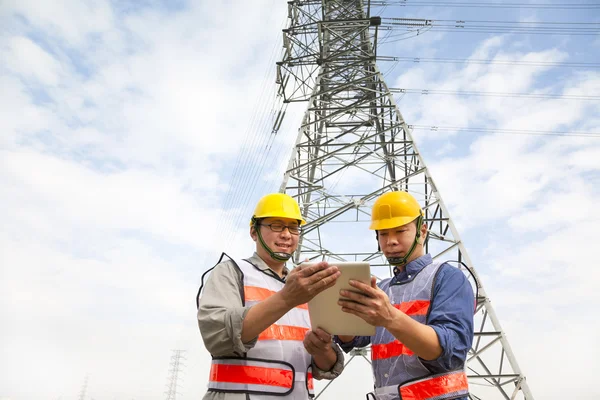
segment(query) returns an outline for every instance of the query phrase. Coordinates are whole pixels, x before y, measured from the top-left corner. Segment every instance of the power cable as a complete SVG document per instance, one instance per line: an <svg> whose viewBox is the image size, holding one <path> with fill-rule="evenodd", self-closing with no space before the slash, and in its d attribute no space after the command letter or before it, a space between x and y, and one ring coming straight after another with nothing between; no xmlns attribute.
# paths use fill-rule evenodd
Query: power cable
<svg viewBox="0 0 600 400"><path fill-rule="evenodd" d="M425 95L449 95L472 96L495 97L515 97L528 98L551 99L585 100L600 101L600 96L570 95L534 93L520 93L498 92L472 91L427 89L389 88L391 93L407 93Z"/></svg>
<svg viewBox="0 0 600 400"><path fill-rule="evenodd" d="M596 132L559 131L530 130L516 129L506 129L484 128L455 127L447 126L423 125L408 125L409 129L418 130L445 131L462 131L469 132L492 133L522 135L558 136L567 136L593 138L600 138L600 133Z"/></svg>
<svg viewBox="0 0 600 400"><path fill-rule="evenodd" d="M480 20L434 20L407 18L382 18L383 23L380 27L381 30L403 31L403 33L388 35L379 42L384 43L393 42L392 38L405 35L407 31L413 33L415 32L422 33L426 31L453 32L494 33L562 35L591 36L600 34L600 23L590 22L562 22L546 21L542 22L528 21L502 21Z"/></svg>
<svg viewBox="0 0 600 400"><path fill-rule="evenodd" d="M516 66L514 65L525 66L539 66L558 67L581 68L600 68L600 63L574 62L561 62L539 61L500 60L492 59L466 59L444 58L412 57L379 56L378 56L376 60L384 61L426 63L441 63L464 64L480 64L503 65Z"/></svg>
<svg viewBox="0 0 600 400"><path fill-rule="evenodd" d="M536 9L552 9L556 10L560 9L577 10L600 9L600 3L513 3L491 2L462 2L440 1L419 1L400 0L396 1L372 1L370 6L403 7L424 7L437 6L451 8L489 8Z"/></svg>

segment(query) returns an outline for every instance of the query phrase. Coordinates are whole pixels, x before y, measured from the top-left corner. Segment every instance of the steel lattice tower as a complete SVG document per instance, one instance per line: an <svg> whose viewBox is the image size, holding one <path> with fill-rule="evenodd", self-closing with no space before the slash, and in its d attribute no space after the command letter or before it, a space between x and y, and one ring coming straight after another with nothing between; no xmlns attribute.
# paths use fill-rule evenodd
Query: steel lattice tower
<svg viewBox="0 0 600 400"><path fill-rule="evenodd" d="M78 400L85 400L87 392L88 383L89 379L89 376L86 376L80 392L79 395Z"/></svg>
<svg viewBox="0 0 600 400"><path fill-rule="evenodd" d="M453 261L466 275L477 291L474 344L466 361L472 399L534 399L474 267L411 134L376 64L377 36L382 18L370 15L370 2L358 0L288 1L288 27L283 30L283 56L277 67L278 91L284 102L309 102L299 130L297 140L280 189L297 199L307 220L295 259L358 260L370 260L373 273L380 278L390 276L391 270L377 249L374 234L367 229L372 203L382 193L392 190L404 190L414 195L423 207L429 232L426 250L436 259ZM352 352L350 360L363 358L370 362L367 348ZM365 379L371 379L371 373L365 373ZM344 381L344 373L337 379ZM324 395L327 386L318 395Z"/></svg>
<svg viewBox="0 0 600 400"><path fill-rule="evenodd" d="M183 366L182 360L184 360L183 354L186 350L172 350L173 353L171 357L170 364L169 376L167 384L167 391L165 392L166 400L176 400L177 396L178 382L181 378L179 375Z"/></svg>

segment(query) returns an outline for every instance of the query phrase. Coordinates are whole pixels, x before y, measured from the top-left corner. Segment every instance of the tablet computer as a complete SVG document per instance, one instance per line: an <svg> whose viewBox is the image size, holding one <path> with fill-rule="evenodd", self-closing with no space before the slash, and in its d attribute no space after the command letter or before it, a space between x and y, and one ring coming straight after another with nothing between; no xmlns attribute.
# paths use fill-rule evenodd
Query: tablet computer
<svg viewBox="0 0 600 400"><path fill-rule="evenodd" d="M311 325L313 329L318 327L333 335L370 336L375 334L375 327L369 324L360 318L350 313L343 312L338 302L340 298L340 290L344 289L352 291L357 291L349 284L349 280L357 280L369 284L371 279L370 266L368 262L344 262L328 261L329 265L338 267L341 274L334 286L327 289L320 293L308 302L308 308ZM303 263L303 265L310 265L316 263Z"/></svg>

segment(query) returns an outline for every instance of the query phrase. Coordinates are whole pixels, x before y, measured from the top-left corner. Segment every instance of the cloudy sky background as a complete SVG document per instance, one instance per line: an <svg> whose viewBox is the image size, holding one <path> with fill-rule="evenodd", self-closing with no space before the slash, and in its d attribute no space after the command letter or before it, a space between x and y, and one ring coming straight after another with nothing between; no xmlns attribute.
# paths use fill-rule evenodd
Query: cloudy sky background
<svg viewBox="0 0 600 400"><path fill-rule="evenodd" d="M271 134L274 98L274 62L278 60L287 11L285 2L272 0L201 2L66 1L0 1L0 124L0 321L0 399L76 399L88 375L87 399L163 399L172 349L187 350L179 399L196 399L203 395L210 363L196 326L194 298L202 273L215 262L221 250L244 257L252 250L246 226L251 207L261 194L278 189L304 105L291 111L277 137ZM600 392L595 381L600 355L597 314L599 274L595 257L600 189L600 137L516 135L416 129L414 135L487 290L536 399L598 398ZM390 87L597 96L600 92L600 39L596 36L443 33L431 32L386 46L386 55L403 56L597 63L588 67L404 63L380 65ZM600 133L600 101L406 94L397 98L407 123L417 125ZM417 7L385 9L387 16L474 20L600 22L600 10L450 9ZM354 362L325 398L359 398L372 384L367 363Z"/></svg>

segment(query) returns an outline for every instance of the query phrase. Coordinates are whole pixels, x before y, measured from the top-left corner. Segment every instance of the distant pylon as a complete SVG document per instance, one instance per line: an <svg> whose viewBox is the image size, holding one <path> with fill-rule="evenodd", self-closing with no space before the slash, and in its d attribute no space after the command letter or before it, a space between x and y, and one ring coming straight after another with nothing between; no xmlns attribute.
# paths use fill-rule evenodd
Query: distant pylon
<svg viewBox="0 0 600 400"><path fill-rule="evenodd" d="M180 374L184 365L181 360L185 360L183 354L186 350L172 350L173 353L171 357L170 363L169 376L167 382L167 391L165 392L166 400L176 400L178 392L177 391L180 378L181 380Z"/></svg>
<svg viewBox="0 0 600 400"><path fill-rule="evenodd" d="M89 376L86 376L79 395L78 400L85 400L86 396L87 388L88 384Z"/></svg>
<svg viewBox="0 0 600 400"><path fill-rule="evenodd" d="M298 132L297 140L280 189L297 199L307 221L294 259L366 260L371 263L373 274L382 279L392 274L391 270L377 248L374 234L367 229L373 200L383 193L398 190L410 192L417 198L424 210L429 232L425 250L439 261L450 261L468 277L476 292L475 341L466 361L472 399L533 399L531 392L463 243L407 125L376 64L378 32L404 24L409 29L428 26L428 20L403 20L396 18L389 22L370 13L370 1L348 0L296 1L288 1L288 26L283 32L283 58L277 65L277 79L279 94L284 103L307 101L308 106ZM369 349L359 349L351 353L350 361L365 359L370 363ZM336 381L352 387L343 374ZM370 373L364 373L364 379L372 379Z"/></svg>

